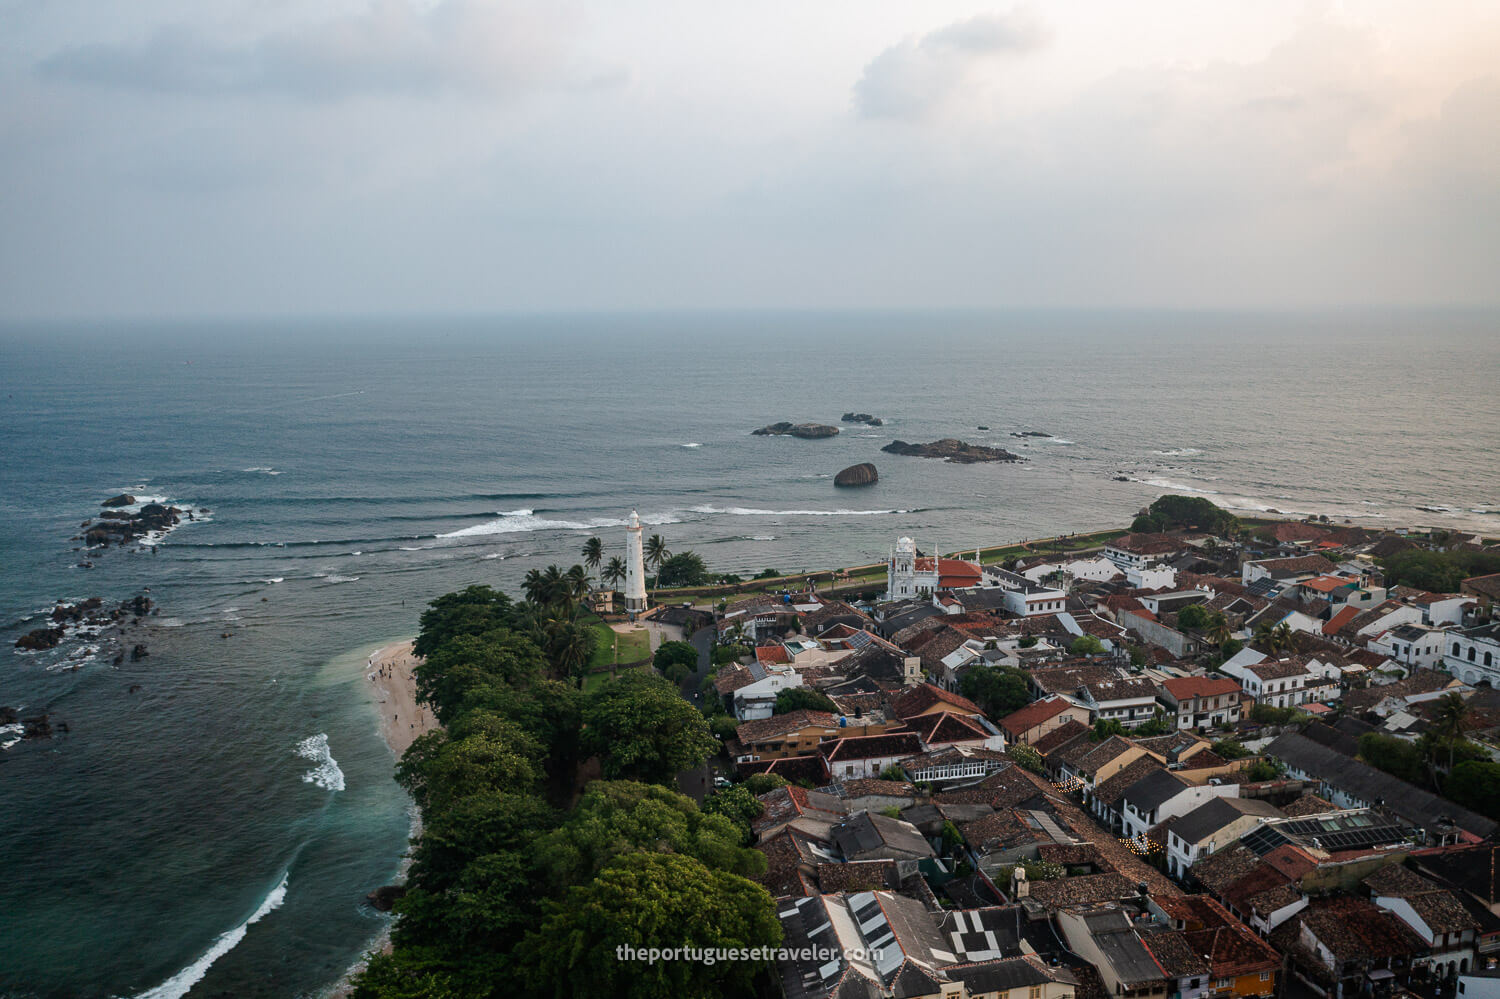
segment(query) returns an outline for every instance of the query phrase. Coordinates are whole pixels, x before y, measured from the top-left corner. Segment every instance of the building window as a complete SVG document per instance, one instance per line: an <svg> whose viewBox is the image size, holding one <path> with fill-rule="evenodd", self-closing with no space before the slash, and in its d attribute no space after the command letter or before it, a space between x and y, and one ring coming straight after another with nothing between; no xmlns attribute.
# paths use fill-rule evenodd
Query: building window
<svg viewBox="0 0 1500 999"><path fill-rule="evenodd" d="M1216 987L1222 989L1231 987L1231 979L1225 978L1217 979L1217 983Z"/></svg>
<svg viewBox="0 0 1500 999"><path fill-rule="evenodd" d="M1032 986L1029 990L1029 999L1041 999L1042 993L1043 991L1041 986Z"/></svg>
<svg viewBox="0 0 1500 999"><path fill-rule="evenodd" d="M1271 972L1267 971L1262 971L1260 974L1260 981L1269 981L1271 978Z"/></svg>

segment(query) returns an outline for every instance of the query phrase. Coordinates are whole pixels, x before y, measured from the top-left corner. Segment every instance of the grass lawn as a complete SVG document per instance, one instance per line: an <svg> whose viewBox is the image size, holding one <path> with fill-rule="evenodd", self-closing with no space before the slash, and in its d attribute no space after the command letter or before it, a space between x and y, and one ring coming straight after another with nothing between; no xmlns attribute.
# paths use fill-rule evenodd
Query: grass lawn
<svg viewBox="0 0 1500 999"><path fill-rule="evenodd" d="M615 677L608 671L585 674L582 688L585 693L591 693L608 683L613 682ZM650 667L642 666L635 669L644 671ZM631 670L623 670L619 672L622 675Z"/></svg>
<svg viewBox="0 0 1500 999"><path fill-rule="evenodd" d="M594 668L610 666L616 663L629 663L650 657L650 634L643 627L624 634L617 633L601 619L591 617L590 622L598 634L598 641L589 665ZM616 644L618 644L618 655L616 655Z"/></svg>

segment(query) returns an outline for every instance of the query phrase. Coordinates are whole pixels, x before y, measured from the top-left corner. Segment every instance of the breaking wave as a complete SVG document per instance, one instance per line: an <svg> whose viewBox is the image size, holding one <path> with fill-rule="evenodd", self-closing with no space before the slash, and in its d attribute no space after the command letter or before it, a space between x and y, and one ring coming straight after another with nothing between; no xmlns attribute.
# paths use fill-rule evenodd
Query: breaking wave
<svg viewBox="0 0 1500 999"><path fill-rule="evenodd" d="M433 536L444 539L553 530L594 530L611 527L625 527L627 522L624 518L594 518L579 521L554 519L536 516L534 511L529 508L509 512L501 511L498 519L450 532ZM641 516L641 523L647 525L658 525L680 523L679 519L669 514Z"/></svg>
<svg viewBox="0 0 1500 999"><path fill-rule="evenodd" d="M242 923L217 937L207 951L195 961L160 985L138 995L134 999L182 999L206 974L212 964L239 944L246 934L249 927L283 904L287 890L288 876L284 872L278 885L268 894L251 916Z"/></svg>
<svg viewBox="0 0 1500 999"><path fill-rule="evenodd" d="M709 505L691 507L692 512L704 514L720 514L740 516L861 516L907 514L913 511L900 509L865 510L847 509L820 510L798 509L779 510L742 507L720 507Z"/></svg>
<svg viewBox="0 0 1500 999"><path fill-rule="evenodd" d="M345 790L345 776L330 751L326 734L320 733L304 740L298 744L295 751L298 756L316 763L315 767L303 775L302 781L315 784L326 790L337 792Z"/></svg>

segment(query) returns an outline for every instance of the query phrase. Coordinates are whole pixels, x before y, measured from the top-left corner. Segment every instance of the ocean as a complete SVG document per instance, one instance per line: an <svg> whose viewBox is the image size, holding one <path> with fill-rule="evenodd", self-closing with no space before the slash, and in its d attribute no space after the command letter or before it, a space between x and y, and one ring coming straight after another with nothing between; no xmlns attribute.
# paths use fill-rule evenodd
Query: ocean
<svg viewBox="0 0 1500 999"><path fill-rule="evenodd" d="M590 533L623 557L623 522L633 508L673 551L696 550L715 571L797 570L880 560L901 533L943 551L1122 524L1163 491L1203 495L1238 512L1312 513L1393 527L1429 525L1500 535L1500 317L1493 312L753 313L224 322L15 324L0 327L0 625L0 704L67 724L54 739L19 741L0 731L0 997L318 996L338 979L385 925L363 896L396 875L412 819L378 728L363 661L379 645L413 633L425 602L476 581L514 590L527 569L575 562ZM149 654L117 664L99 639L76 634L46 653L11 649L58 602L101 596L111 605L146 591L159 609L131 639ZM194 510L151 554L137 546L80 552L79 526L121 491ZM1009 447L1026 462L961 466L881 453L882 444L944 437ZM782 420L834 423L850 409L882 416L884 427L847 426L832 440L750 436L755 427ZM832 475L862 460L878 465L876 486L836 490Z"/></svg>

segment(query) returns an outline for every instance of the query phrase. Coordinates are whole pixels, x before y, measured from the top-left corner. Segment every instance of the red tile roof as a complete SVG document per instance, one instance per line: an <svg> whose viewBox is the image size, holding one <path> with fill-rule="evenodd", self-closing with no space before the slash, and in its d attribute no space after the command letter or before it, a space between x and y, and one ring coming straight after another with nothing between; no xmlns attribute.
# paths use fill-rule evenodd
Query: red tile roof
<svg viewBox="0 0 1500 999"><path fill-rule="evenodd" d="M1323 624L1321 630L1323 634L1331 636L1337 634L1342 628L1362 612L1358 606L1345 606Z"/></svg>
<svg viewBox="0 0 1500 999"><path fill-rule="evenodd" d="M1354 579L1323 575L1306 580L1298 585L1323 593L1329 593L1344 587L1356 586L1358 581Z"/></svg>
<svg viewBox="0 0 1500 999"><path fill-rule="evenodd" d="M800 709L763 719L755 719L742 722L736 730L736 736L743 745L749 745L771 739L779 738L810 728L837 730L839 726L839 719L831 713L806 709Z"/></svg>
<svg viewBox="0 0 1500 999"><path fill-rule="evenodd" d="M841 762L877 758L910 756L919 754L923 751L919 738L915 732L893 732L876 735L850 737L824 742L818 750L829 762Z"/></svg>
<svg viewBox="0 0 1500 999"><path fill-rule="evenodd" d="M1071 702L1059 696L1036 701L1008 715L999 722L999 727L1007 733L1016 737L1068 710L1072 706Z"/></svg>
<svg viewBox="0 0 1500 999"><path fill-rule="evenodd" d="M755 651L758 662L765 664L788 664L792 661L790 655L784 646L777 644L772 645L758 646Z"/></svg>
<svg viewBox="0 0 1500 999"><path fill-rule="evenodd" d="M1179 701L1203 697L1211 697L1240 692L1240 685L1232 679L1217 677L1185 677L1166 680L1161 684L1173 697Z"/></svg>
<svg viewBox="0 0 1500 999"><path fill-rule="evenodd" d="M944 689L930 683L924 683L912 687L892 698L891 705L896 717L906 720L924 712L939 704L948 705L963 713L982 715L983 711L977 704L961 695Z"/></svg>

